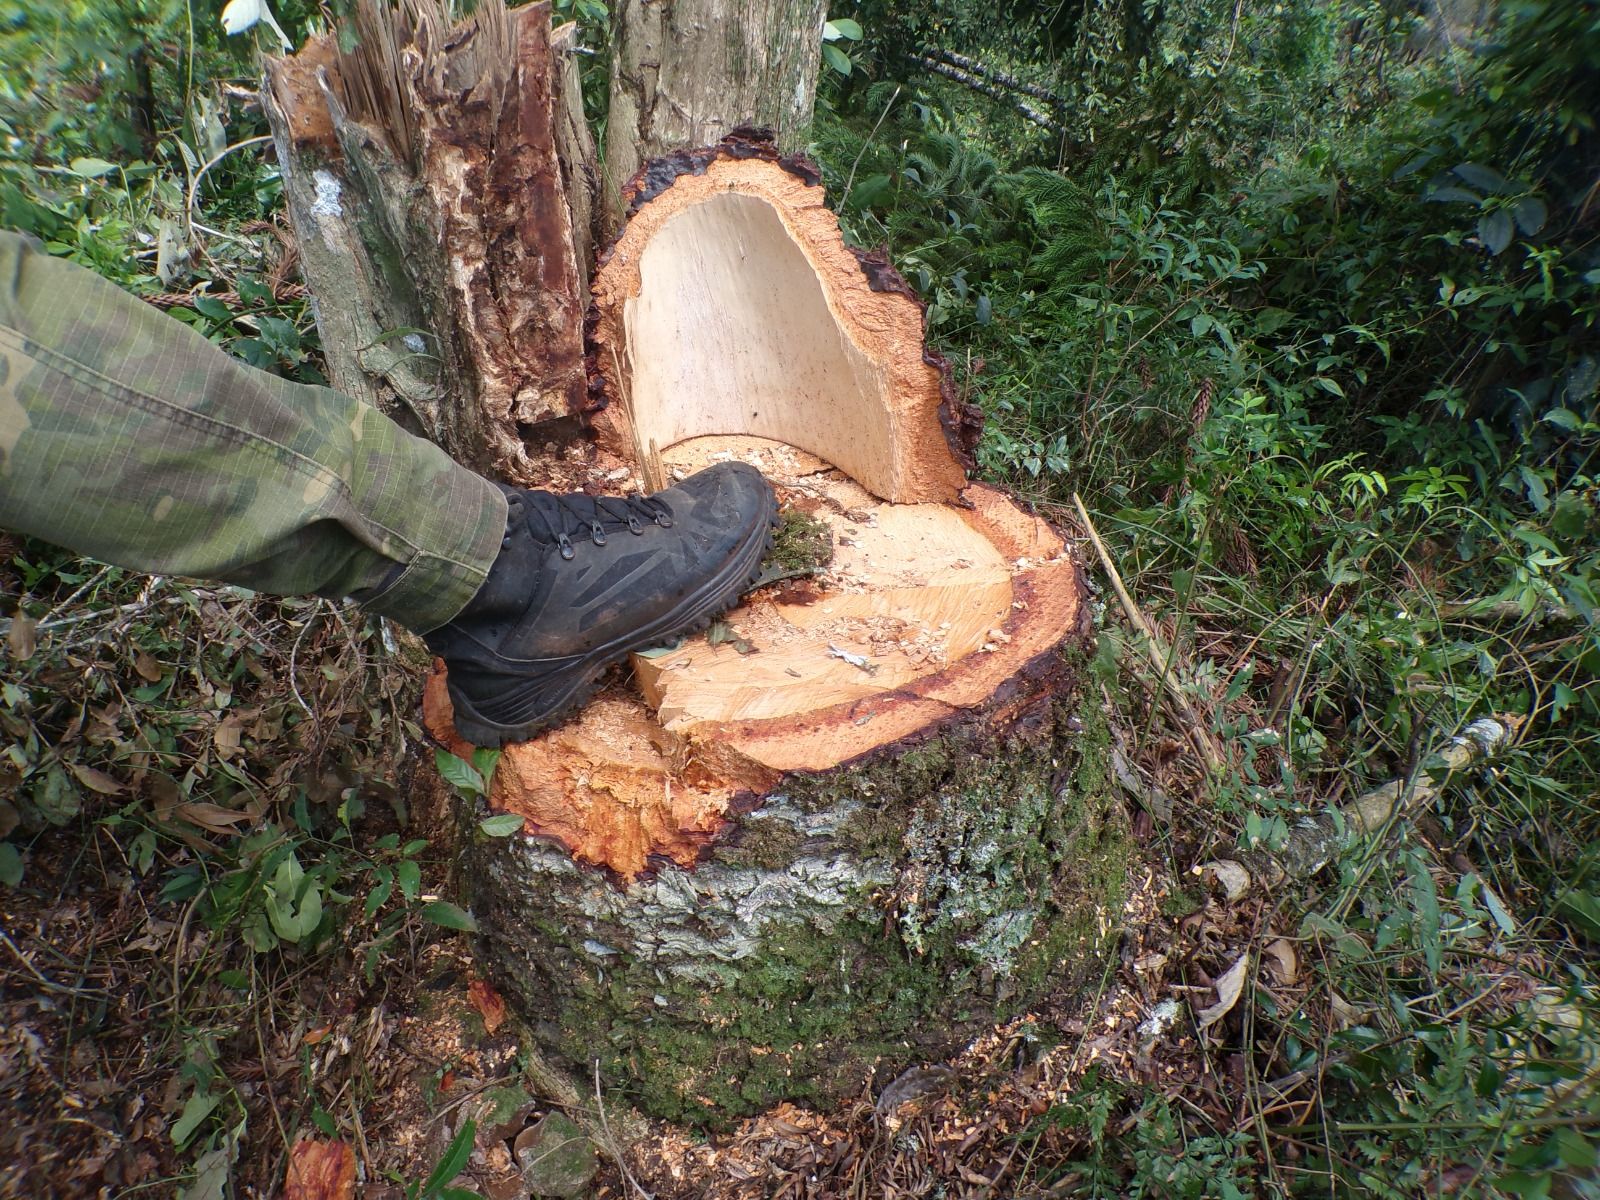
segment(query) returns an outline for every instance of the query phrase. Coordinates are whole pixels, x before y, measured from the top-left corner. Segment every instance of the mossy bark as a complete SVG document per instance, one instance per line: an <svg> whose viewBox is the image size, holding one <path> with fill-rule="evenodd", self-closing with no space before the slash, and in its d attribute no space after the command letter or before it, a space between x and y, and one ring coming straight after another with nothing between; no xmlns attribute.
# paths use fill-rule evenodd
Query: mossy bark
<svg viewBox="0 0 1600 1200"><path fill-rule="evenodd" d="M486 955L550 1049L587 1076L597 1059L608 1086L656 1116L714 1126L785 1099L826 1104L853 1096L915 1062L936 1059L1053 992L1072 991L1097 975L1115 933L1131 852L1123 816L1103 785L1103 730L1079 720L1068 702L1045 698L999 727L975 722L944 730L914 747L813 777L793 777L751 812L692 870L669 866L626 887L575 863L562 849L526 837L478 842L469 853Z"/></svg>

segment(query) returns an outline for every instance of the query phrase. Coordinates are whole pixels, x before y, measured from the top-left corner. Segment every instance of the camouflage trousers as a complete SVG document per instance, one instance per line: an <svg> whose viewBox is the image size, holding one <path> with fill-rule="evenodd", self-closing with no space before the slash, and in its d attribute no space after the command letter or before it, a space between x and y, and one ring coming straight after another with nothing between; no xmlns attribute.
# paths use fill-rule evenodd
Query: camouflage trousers
<svg viewBox="0 0 1600 1200"><path fill-rule="evenodd" d="M235 360L197 333L82 268L51 257L21 235L0 230L0 526L132 569L233 583L264 592L354 597L420 633L445 623L474 596L498 551L505 527L506 501L495 487L369 406L331 389L289 382Z"/></svg>

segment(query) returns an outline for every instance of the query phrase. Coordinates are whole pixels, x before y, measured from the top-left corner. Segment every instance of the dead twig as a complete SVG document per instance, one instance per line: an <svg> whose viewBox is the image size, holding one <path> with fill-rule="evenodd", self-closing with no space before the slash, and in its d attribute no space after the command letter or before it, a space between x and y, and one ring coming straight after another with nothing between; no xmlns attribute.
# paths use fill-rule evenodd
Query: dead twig
<svg viewBox="0 0 1600 1200"><path fill-rule="evenodd" d="M1166 648L1159 636L1130 595L1080 497L1074 492L1072 500L1086 533L1131 624L1144 637L1146 651L1169 698L1177 709L1189 737L1212 773L1220 773L1226 765L1226 760L1214 737L1206 726L1171 669L1175 654Z"/></svg>

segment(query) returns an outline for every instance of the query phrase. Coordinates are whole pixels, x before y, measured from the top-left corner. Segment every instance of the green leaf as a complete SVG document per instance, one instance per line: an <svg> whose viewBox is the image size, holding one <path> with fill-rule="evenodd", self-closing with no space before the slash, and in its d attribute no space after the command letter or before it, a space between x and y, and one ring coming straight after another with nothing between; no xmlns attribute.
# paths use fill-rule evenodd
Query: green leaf
<svg viewBox="0 0 1600 1200"><path fill-rule="evenodd" d="M1544 201L1536 197L1528 196L1515 201L1511 208L1516 223L1523 233L1530 236L1542 229L1548 218L1548 209Z"/></svg>
<svg viewBox="0 0 1600 1200"><path fill-rule="evenodd" d="M436 766L440 774L446 781L459 790L474 795L483 795L486 789L483 777L472 765L455 755L443 749L436 749L435 756Z"/></svg>
<svg viewBox="0 0 1600 1200"><path fill-rule="evenodd" d="M1431 973L1437 974L1441 968L1442 959L1441 930L1442 917L1434 881L1420 853L1412 849L1406 856L1406 865L1411 884L1412 904L1418 919L1417 935L1424 958Z"/></svg>
<svg viewBox="0 0 1600 1200"><path fill-rule="evenodd" d="M479 830L488 837L507 837L519 832L524 826L524 817L514 813L504 813L489 817L479 822Z"/></svg>
<svg viewBox="0 0 1600 1200"><path fill-rule="evenodd" d="M223 322L232 321L233 314L225 304L213 297L198 294L193 297L193 307L203 315L214 321Z"/></svg>
<svg viewBox="0 0 1600 1200"><path fill-rule="evenodd" d="M825 41L831 42L841 38L853 41L860 41L863 36L863 30L859 23L852 19L846 18L838 18L825 23L823 35Z"/></svg>
<svg viewBox="0 0 1600 1200"><path fill-rule="evenodd" d="M1453 168L1453 173L1469 185L1483 191L1503 195L1519 190L1497 171L1481 164L1468 162L1460 164Z"/></svg>
<svg viewBox="0 0 1600 1200"><path fill-rule="evenodd" d="M415 900L420 890L421 876L420 867L414 860L405 859L396 864L395 870L402 896L408 901Z"/></svg>
<svg viewBox="0 0 1600 1200"><path fill-rule="evenodd" d="M374 871L379 881L370 891L363 905L364 918L370 920L388 899L392 893L394 885L394 872L386 866L380 866Z"/></svg>
<svg viewBox="0 0 1600 1200"><path fill-rule="evenodd" d="M1559 898L1554 907L1557 914L1567 920L1580 932L1592 940L1600 941L1600 897L1590 893L1573 891Z"/></svg>
<svg viewBox="0 0 1600 1200"><path fill-rule="evenodd" d="M1494 255L1500 254L1510 245L1514 232L1512 217L1504 209L1497 209L1480 217L1477 228L1479 241Z"/></svg>
<svg viewBox="0 0 1600 1200"><path fill-rule="evenodd" d="M21 882L24 874L24 865L19 851L15 845L9 842L0 842L0 885L15 887Z"/></svg>
<svg viewBox="0 0 1600 1200"><path fill-rule="evenodd" d="M116 170L116 164L97 157L80 157L73 160L69 165L69 171L83 178L100 178Z"/></svg>
<svg viewBox="0 0 1600 1200"><path fill-rule="evenodd" d="M824 44L822 48L822 55L825 62L831 69L844 76L849 76L853 65L849 57L840 49L830 44Z"/></svg>
<svg viewBox="0 0 1600 1200"><path fill-rule="evenodd" d="M478 748L473 751L472 763L485 781L485 794L493 779L494 773L502 752L498 749Z"/></svg>
<svg viewBox="0 0 1600 1200"><path fill-rule="evenodd" d="M32 802L42 818L52 824L64 825L78 815L82 807L82 799L79 791L59 764L52 764L32 791Z"/></svg>
<svg viewBox="0 0 1600 1200"><path fill-rule="evenodd" d="M171 1136L175 1146L180 1150L184 1149L193 1137L199 1126L213 1111L219 1103L219 1098L208 1092L195 1092L190 1096L177 1120L172 1127Z"/></svg>
<svg viewBox="0 0 1600 1200"><path fill-rule="evenodd" d="M436 899L424 905L421 910L422 917L445 928L467 932L476 932L478 928L476 921L470 914L451 902Z"/></svg>
<svg viewBox="0 0 1600 1200"><path fill-rule="evenodd" d="M437 1196L440 1189L461 1173L470 1157L475 1139L476 1121L468 1119L449 1144L435 1168L424 1183L423 1192L424 1196Z"/></svg>

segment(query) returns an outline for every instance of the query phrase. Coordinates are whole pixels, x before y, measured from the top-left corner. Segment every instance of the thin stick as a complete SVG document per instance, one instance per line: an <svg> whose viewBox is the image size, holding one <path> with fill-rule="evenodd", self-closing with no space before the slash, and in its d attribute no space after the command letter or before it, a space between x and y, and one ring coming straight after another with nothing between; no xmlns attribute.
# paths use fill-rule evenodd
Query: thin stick
<svg viewBox="0 0 1600 1200"><path fill-rule="evenodd" d="M643 1188L634 1177L627 1164L621 1147L611 1129L603 1101L600 1071L600 1061L597 1057L593 1062L593 1078L598 1116L610 1150L627 1183L633 1188L635 1193L646 1200L654 1200L654 1196Z"/></svg>
<svg viewBox="0 0 1600 1200"><path fill-rule="evenodd" d="M1186 725L1186 730L1212 772L1221 772L1227 763L1222 752L1170 669L1172 658L1154 629L1131 597L1080 497L1074 492L1072 499L1082 523L1118 598L1131 623L1145 637L1147 653L1169 697L1177 707Z"/></svg>

